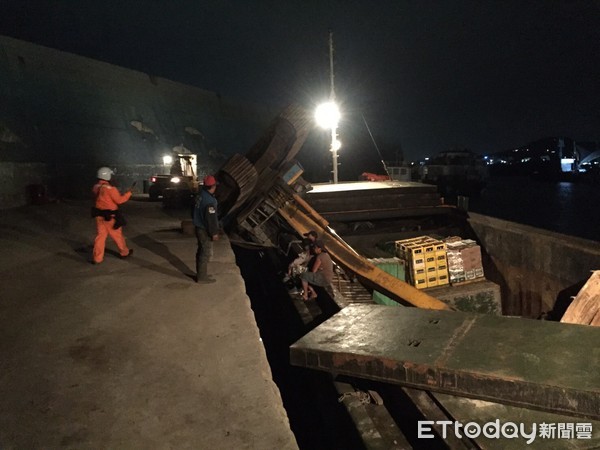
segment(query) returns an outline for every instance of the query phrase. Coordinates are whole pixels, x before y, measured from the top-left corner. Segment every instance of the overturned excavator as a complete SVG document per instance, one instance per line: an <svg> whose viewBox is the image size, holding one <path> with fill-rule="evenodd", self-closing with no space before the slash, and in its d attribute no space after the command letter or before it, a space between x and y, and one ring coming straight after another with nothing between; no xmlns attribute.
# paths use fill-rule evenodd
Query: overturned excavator
<svg viewBox="0 0 600 450"><path fill-rule="evenodd" d="M303 168L294 160L309 134L311 117L302 107L290 106L278 116L264 135L245 156L236 154L223 165L217 174L220 186L217 192L223 223L251 242L269 247L278 247L281 230L292 230L301 235L310 230L316 230L321 236L333 260L345 270L357 275L361 282L401 303L428 309L451 309L446 304L381 270L359 255L329 227L329 223L302 198L311 185L301 178Z"/></svg>
<svg viewBox="0 0 600 450"><path fill-rule="evenodd" d="M476 419L481 413L480 406L487 408L481 418L529 421L570 423L584 420L586 427L600 427L600 373L597 369L600 328L455 311L446 303L381 270L359 254L331 228L325 214L317 212L305 199L312 186L302 178L302 168L294 159L305 141L311 126L309 114L300 107L290 106L279 115L261 139L245 156L236 154L223 165L217 174L220 186L217 192L223 222L228 229L253 245L281 248L280 236L284 232L300 235L314 229L321 235L333 260L345 271L354 274L362 284L387 296L402 305L418 308L392 308L376 305L351 305L307 334L290 348L291 364L347 376L399 385L425 417L435 421ZM389 217L402 217L410 212L411 206L397 207L388 204L392 194L371 194L370 202L381 202L373 210L330 211L329 217L345 216L357 219L385 214ZM455 438L450 448L497 448L472 439ZM432 205L426 207L418 205L411 208L427 211L433 215L447 212L448 207ZM564 441L554 448L568 448L569 443Z"/></svg>

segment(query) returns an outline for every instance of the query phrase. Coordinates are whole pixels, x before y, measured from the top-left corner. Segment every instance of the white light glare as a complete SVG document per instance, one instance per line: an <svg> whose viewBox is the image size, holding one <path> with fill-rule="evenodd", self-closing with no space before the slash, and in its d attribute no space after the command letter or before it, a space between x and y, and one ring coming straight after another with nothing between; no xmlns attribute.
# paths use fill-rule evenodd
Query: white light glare
<svg viewBox="0 0 600 450"><path fill-rule="evenodd" d="M335 139L332 143L332 151L338 151L341 147L342 144L341 143L339 140Z"/></svg>
<svg viewBox="0 0 600 450"><path fill-rule="evenodd" d="M166 155L162 157L164 166L165 165L168 165L172 163L173 161L173 160L172 156L168 155Z"/></svg>
<svg viewBox="0 0 600 450"><path fill-rule="evenodd" d="M336 128L341 117L339 109L337 105L333 102L327 102L318 106L316 110L315 117L317 124L323 128L327 129L331 129Z"/></svg>
<svg viewBox="0 0 600 450"><path fill-rule="evenodd" d="M176 184L180 182L182 180L178 177L173 177L172 179L171 177L171 182Z"/></svg>

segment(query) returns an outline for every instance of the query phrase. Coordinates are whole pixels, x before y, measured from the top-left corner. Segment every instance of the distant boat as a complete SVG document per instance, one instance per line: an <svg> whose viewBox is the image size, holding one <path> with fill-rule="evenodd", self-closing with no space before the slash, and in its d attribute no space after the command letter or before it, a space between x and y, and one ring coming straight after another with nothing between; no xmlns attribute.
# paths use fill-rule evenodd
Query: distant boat
<svg viewBox="0 0 600 450"><path fill-rule="evenodd" d="M424 183L438 185L438 191L444 195L451 196L461 195L468 196L478 196L487 183L489 176L487 165L483 157L468 150L458 150L456 151L445 151L426 161L420 166L418 170L420 181Z"/></svg>

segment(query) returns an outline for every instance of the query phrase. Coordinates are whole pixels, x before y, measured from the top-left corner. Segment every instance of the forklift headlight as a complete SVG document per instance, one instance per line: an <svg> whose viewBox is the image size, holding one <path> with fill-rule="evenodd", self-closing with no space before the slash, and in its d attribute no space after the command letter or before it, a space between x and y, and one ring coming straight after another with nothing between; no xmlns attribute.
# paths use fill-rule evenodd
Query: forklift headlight
<svg viewBox="0 0 600 450"><path fill-rule="evenodd" d="M180 182L181 181L179 177L173 177L172 179L171 177L171 182L176 184Z"/></svg>

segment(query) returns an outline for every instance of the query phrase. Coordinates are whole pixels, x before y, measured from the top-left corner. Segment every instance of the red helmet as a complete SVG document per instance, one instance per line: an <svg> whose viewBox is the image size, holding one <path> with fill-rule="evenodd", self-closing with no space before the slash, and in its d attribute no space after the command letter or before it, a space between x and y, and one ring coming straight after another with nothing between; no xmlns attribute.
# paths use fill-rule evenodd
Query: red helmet
<svg viewBox="0 0 600 450"><path fill-rule="evenodd" d="M215 177L212 175L207 175L203 180L203 185L207 187L211 187L217 184Z"/></svg>

